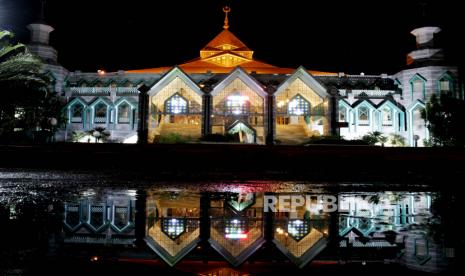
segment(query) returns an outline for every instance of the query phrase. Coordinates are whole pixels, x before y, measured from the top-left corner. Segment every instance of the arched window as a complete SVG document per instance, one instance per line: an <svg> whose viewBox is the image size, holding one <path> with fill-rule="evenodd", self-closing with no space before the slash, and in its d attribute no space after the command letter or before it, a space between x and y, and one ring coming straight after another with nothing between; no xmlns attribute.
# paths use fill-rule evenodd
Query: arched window
<svg viewBox="0 0 465 276"><path fill-rule="evenodd" d="M369 114L369 108L365 106L363 106L358 109L358 124L361 125L368 125L370 124L369 119L370 119Z"/></svg>
<svg viewBox="0 0 465 276"><path fill-rule="evenodd" d="M125 102L124 102L118 106L118 123L121 124L126 124L130 122L130 116L131 108L129 104Z"/></svg>
<svg viewBox="0 0 465 276"><path fill-rule="evenodd" d="M186 114L188 111L188 101L178 94L175 94L165 102L165 112L169 114Z"/></svg>
<svg viewBox="0 0 465 276"><path fill-rule="evenodd" d="M71 108L71 122L74 123L82 123L83 121L84 110L84 106L82 104L78 103L76 104L74 104Z"/></svg>
<svg viewBox="0 0 465 276"><path fill-rule="evenodd" d="M452 78L448 75L447 74L445 75L439 79L439 83L438 84L440 93L441 92L452 92L453 90L453 82Z"/></svg>
<svg viewBox="0 0 465 276"><path fill-rule="evenodd" d="M288 114L291 115L295 115L299 116L304 115L309 115L310 113L310 103L300 95L296 95L288 104Z"/></svg>
<svg viewBox="0 0 465 276"><path fill-rule="evenodd" d="M231 95L227 97L226 104L226 113L230 114L239 115L248 114L250 105L249 102L249 98L248 96L236 95Z"/></svg>
<svg viewBox="0 0 465 276"><path fill-rule="evenodd" d="M391 109L387 107L384 107L381 112L382 120L382 125L385 126L392 126L393 124L393 113Z"/></svg>
<svg viewBox="0 0 465 276"><path fill-rule="evenodd" d="M101 102L94 106L94 123L99 124L105 124L107 120L107 105Z"/></svg>
<svg viewBox="0 0 465 276"><path fill-rule="evenodd" d="M425 79L418 74L417 74L411 79L410 83L411 89L411 96L412 100L417 99L421 99L425 100L426 94L426 84L425 86L426 79Z"/></svg>
<svg viewBox="0 0 465 276"><path fill-rule="evenodd" d="M425 123L424 120L421 115L421 108L418 108L413 111L413 118L414 130L421 131L425 130L424 129L424 127Z"/></svg>
<svg viewBox="0 0 465 276"><path fill-rule="evenodd" d="M347 108L342 106L339 109L339 122L347 122Z"/></svg>

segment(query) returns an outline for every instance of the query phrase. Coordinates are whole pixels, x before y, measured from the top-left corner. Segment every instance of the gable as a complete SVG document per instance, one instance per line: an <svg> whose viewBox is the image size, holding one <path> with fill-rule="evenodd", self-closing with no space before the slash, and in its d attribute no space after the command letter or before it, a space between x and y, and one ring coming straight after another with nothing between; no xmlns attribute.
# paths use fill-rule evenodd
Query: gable
<svg viewBox="0 0 465 276"><path fill-rule="evenodd" d="M314 95L309 97L314 97L314 101L318 100L316 97L320 98L322 101L330 96L327 92L327 89L324 87L311 75L302 67L299 67L289 78L280 85L274 94L277 96L281 94L286 92L289 88L312 91L307 95ZM300 94L304 94L301 91Z"/></svg>

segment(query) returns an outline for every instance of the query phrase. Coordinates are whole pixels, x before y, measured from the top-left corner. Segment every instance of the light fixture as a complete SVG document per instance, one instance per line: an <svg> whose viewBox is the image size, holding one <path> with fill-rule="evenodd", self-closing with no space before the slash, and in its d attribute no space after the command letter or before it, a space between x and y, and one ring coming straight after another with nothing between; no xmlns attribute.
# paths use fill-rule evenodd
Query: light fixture
<svg viewBox="0 0 465 276"><path fill-rule="evenodd" d="M230 239L243 239L247 238L247 233L246 226L247 222L245 220L231 219L233 220L229 220L225 221L225 228L224 230L225 234L225 238Z"/></svg>

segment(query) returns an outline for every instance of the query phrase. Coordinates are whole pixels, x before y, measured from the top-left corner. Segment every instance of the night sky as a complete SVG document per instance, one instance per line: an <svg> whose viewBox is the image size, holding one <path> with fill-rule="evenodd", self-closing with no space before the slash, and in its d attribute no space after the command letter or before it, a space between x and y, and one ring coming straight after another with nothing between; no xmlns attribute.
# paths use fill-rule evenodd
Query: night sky
<svg viewBox="0 0 465 276"><path fill-rule="evenodd" d="M160 0L144 1L140 0L120 1L94 0L48 0L45 11L46 21L56 29L52 34L51 43L59 52L59 62L68 69L94 72L101 68L111 72L121 69L137 69L175 65L198 57L201 49L222 30L224 14L221 9L226 2L232 9L230 16L230 30L255 52L255 58L280 67L297 67L301 64L308 69L325 71L374 74L385 73L393 74L404 67L407 53L415 48L415 38L409 34L412 28L425 21L443 28L439 41L453 64L463 64L464 56L459 50L464 49L463 30L459 25L463 15L459 2L454 0L427 1L427 18L422 16L420 1L310 1L220 0L184 1L176 0L164 1ZM40 9L40 0L0 0L0 26L16 32L18 41L28 42L29 35L25 25L37 19Z"/></svg>

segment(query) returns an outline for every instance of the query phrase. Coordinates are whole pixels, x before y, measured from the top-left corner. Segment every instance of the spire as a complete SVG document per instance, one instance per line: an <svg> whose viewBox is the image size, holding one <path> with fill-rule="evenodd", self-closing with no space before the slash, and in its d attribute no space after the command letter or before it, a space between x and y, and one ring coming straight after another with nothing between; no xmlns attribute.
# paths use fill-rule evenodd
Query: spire
<svg viewBox="0 0 465 276"><path fill-rule="evenodd" d="M427 3L422 1L421 1L419 5L421 6L421 16L424 18L426 18L427 14Z"/></svg>
<svg viewBox="0 0 465 276"><path fill-rule="evenodd" d="M225 17L223 29L224 28L226 31L229 27L228 13L231 12L231 8L227 6L223 7L223 12L225 13Z"/></svg>
<svg viewBox="0 0 465 276"><path fill-rule="evenodd" d="M39 19L41 22L45 22L45 6L46 2L47 1L43 0L41 2L41 9Z"/></svg>

